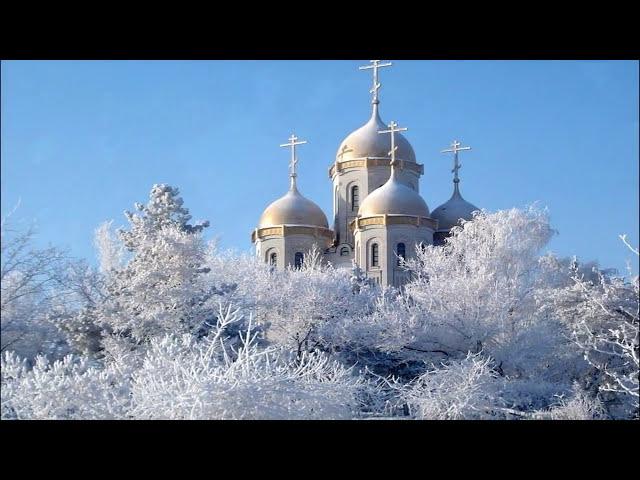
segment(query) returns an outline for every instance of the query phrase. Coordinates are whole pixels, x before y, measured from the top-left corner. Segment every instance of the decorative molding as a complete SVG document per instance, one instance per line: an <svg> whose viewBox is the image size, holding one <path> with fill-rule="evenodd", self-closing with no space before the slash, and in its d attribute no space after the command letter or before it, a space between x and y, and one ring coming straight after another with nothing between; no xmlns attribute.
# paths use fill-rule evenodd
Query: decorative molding
<svg viewBox="0 0 640 480"><path fill-rule="evenodd" d="M419 217L410 216L406 216L402 215L403 216L388 216L386 219L386 224L391 225L409 224L413 224L417 226L419 225Z"/></svg>
<svg viewBox="0 0 640 480"><path fill-rule="evenodd" d="M380 166L390 166L390 159L383 157L363 157L361 158L351 159L343 161L337 161L329 167L329 178L333 179L334 176L344 170L351 168L366 168ZM416 172L420 175L424 175L424 165L397 159L398 168L402 170L404 169Z"/></svg>
<svg viewBox="0 0 640 480"><path fill-rule="evenodd" d="M382 215L377 215L360 218L357 218L348 225L353 232L358 229L369 226L384 225L412 225L418 227L426 227L437 231L438 221L428 217L423 217L407 215L381 214Z"/></svg>
<svg viewBox="0 0 640 480"><path fill-rule="evenodd" d="M255 243L258 239L262 239L268 236L272 236L287 237L285 236L300 234L313 236L318 238L323 237L332 240L334 235L333 231L327 228L322 227L299 225L279 225L277 226L272 226L259 229L255 229L251 236L252 242Z"/></svg>

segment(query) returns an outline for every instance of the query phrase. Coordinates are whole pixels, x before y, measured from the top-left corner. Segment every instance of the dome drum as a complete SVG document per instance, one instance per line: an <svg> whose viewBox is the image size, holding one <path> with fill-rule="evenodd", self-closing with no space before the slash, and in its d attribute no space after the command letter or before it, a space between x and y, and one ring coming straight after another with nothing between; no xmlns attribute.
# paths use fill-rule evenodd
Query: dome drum
<svg viewBox="0 0 640 480"><path fill-rule="evenodd" d="M382 214L356 218L350 224L351 231L360 230L370 226L410 225L418 227L427 227L435 231L438 227L438 222L432 218L428 217L397 214Z"/></svg>
<svg viewBox="0 0 640 480"><path fill-rule="evenodd" d="M251 235L251 239L254 244L258 240L263 240L267 238L278 237L286 237L294 235L305 235L324 239L326 244L329 245L332 241L334 235L332 229L309 225L288 225L284 224L282 225L273 226L262 228L258 228L253 231Z"/></svg>
<svg viewBox="0 0 640 480"><path fill-rule="evenodd" d="M367 158L337 161L329 167L329 178L332 179L337 175L349 169L369 168L378 167L389 167L390 159L387 157L365 157ZM409 161L401 160L397 160L399 170L408 170L418 175L424 175L424 165Z"/></svg>

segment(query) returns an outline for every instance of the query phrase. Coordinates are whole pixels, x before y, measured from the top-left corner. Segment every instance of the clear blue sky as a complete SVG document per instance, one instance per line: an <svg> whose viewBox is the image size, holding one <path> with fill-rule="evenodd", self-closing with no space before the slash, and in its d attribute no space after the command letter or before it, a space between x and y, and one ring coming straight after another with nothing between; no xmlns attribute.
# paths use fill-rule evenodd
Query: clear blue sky
<svg viewBox="0 0 640 480"><path fill-rule="evenodd" d="M69 247L73 255L93 259L92 230L107 218L125 225L123 210L132 208L135 201L145 202L152 184L163 182L178 186L194 218L211 220L210 236L219 236L222 247L250 250L250 234L265 206L286 192L288 152L278 147L293 132L310 143L300 149L299 189L331 215L331 184L326 172L342 139L369 118L371 74L357 70L368 61L2 61L1 191L3 216L21 199L16 217L36 221L40 243ZM451 196L450 158L438 153L456 137L474 149L462 157L462 194L477 206L493 210L524 206L536 201L550 209L553 226L559 231L549 248L559 254L599 260L603 266L624 270L626 259L633 259L616 236L625 232L638 245L639 62L626 61L394 61L394 67L382 70L381 113L386 123L393 119L410 128L406 135L425 169L420 191L432 210Z"/></svg>

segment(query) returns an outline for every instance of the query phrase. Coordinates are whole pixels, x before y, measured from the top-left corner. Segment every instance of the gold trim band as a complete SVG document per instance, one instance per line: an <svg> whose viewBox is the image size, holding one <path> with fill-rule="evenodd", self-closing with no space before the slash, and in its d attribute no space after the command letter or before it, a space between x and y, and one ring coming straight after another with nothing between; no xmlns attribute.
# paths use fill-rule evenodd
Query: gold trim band
<svg viewBox="0 0 640 480"><path fill-rule="evenodd" d="M329 167L329 178L333 179L334 175L344 170L350 168L365 168L379 166L390 166L390 159L378 157L367 157L359 159L352 159L344 161L337 161ZM420 175L424 175L424 165L397 159L399 169L405 169L416 172Z"/></svg>
<svg viewBox="0 0 640 480"><path fill-rule="evenodd" d="M352 232L363 227L378 225L386 226L387 225L413 225L417 227L423 226L428 227L436 231L438 226L438 220L428 217L424 217L407 215L385 214L358 218L355 219L348 224Z"/></svg>
<svg viewBox="0 0 640 480"><path fill-rule="evenodd" d="M333 239L334 233L333 231L327 228L321 227L298 225L279 225L277 226L273 226L257 229L254 230L251 234L251 240L253 244L259 239L269 236L285 236L299 234L304 234L316 237L324 237L329 239Z"/></svg>

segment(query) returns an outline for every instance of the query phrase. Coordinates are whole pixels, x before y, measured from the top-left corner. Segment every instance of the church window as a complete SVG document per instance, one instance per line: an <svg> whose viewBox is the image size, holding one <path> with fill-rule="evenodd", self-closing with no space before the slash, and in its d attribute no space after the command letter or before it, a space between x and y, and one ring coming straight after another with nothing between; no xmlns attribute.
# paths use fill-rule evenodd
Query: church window
<svg viewBox="0 0 640 480"><path fill-rule="evenodd" d="M295 254L294 261L294 267L298 269L302 267L304 259L304 254L300 252L296 252Z"/></svg>
<svg viewBox="0 0 640 480"><path fill-rule="evenodd" d="M379 266L379 248L377 243L373 243L371 247L371 267L375 267Z"/></svg>
<svg viewBox="0 0 640 480"><path fill-rule="evenodd" d="M359 207L359 187L354 185L351 189L351 205L352 211L356 211Z"/></svg>
<svg viewBox="0 0 640 480"><path fill-rule="evenodd" d="M397 265L400 266L401 264L401 259L405 259L406 252L406 248L404 243L398 243L397 245L397 249L396 253L398 258L397 259Z"/></svg>
<svg viewBox="0 0 640 480"><path fill-rule="evenodd" d="M433 238L433 244L436 246L441 246L445 244L447 235L443 232L435 232Z"/></svg>
<svg viewBox="0 0 640 480"><path fill-rule="evenodd" d="M342 247L340 251L340 256L348 256L349 254L349 248L347 247Z"/></svg>

